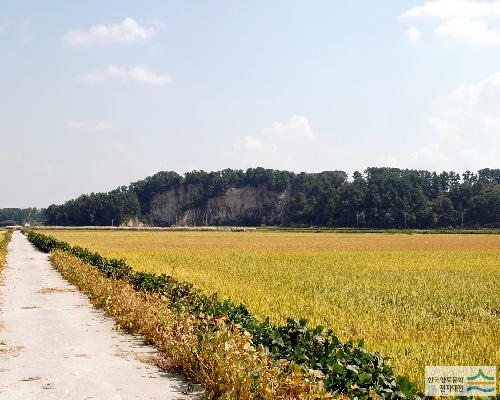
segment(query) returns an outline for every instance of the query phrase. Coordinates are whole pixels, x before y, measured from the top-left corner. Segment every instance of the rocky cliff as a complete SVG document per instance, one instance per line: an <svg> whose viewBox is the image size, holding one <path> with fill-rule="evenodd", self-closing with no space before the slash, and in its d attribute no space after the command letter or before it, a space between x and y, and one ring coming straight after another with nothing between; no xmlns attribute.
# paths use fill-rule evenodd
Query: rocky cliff
<svg viewBox="0 0 500 400"><path fill-rule="evenodd" d="M288 191L281 192L268 190L266 186L256 186L234 187L227 190L224 194L206 199L201 206L189 207L189 201L193 194L194 188L188 185L182 185L178 187L154 196L150 204L151 214L156 225L229 225L246 224L259 225L263 223L268 224L281 224L285 215L285 209L288 198Z"/></svg>

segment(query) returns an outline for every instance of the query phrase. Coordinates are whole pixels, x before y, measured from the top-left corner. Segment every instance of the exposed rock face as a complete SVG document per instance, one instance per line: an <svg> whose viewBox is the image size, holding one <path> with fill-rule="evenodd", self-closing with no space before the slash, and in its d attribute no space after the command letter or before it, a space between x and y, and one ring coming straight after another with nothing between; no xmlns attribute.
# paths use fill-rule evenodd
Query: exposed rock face
<svg viewBox="0 0 500 400"><path fill-rule="evenodd" d="M124 221L120 226L122 227L135 228L143 228L147 226L146 224L141 221L138 217L133 217L128 220Z"/></svg>
<svg viewBox="0 0 500 400"><path fill-rule="evenodd" d="M151 213L156 223L160 225L220 225L249 224L258 225L262 223L271 224L281 224L285 215L285 209L288 198L288 192L269 191L265 186L254 187L250 186L238 188L230 188L222 195L209 198L203 206L186 209L186 200L189 199L192 187L181 186L155 196L151 203Z"/></svg>

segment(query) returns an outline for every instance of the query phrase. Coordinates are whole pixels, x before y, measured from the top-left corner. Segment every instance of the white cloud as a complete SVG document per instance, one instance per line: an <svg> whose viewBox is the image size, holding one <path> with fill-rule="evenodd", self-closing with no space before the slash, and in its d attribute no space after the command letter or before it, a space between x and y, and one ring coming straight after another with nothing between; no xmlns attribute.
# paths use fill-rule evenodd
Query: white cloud
<svg viewBox="0 0 500 400"><path fill-rule="evenodd" d="M436 19L440 21L434 29L434 34L439 37L446 37L467 43L487 45L500 45L500 27L490 26L492 20L498 24L500 20L500 0L492 2L485 2L469 0L437 0L425 2L423 5L408 10L398 17L401 20L412 19ZM410 38L409 30L415 28L410 28L407 33Z"/></svg>
<svg viewBox="0 0 500 400"><path fill-rule="evenodd" d="M271 124L269 128L263 130L260 134L252 135L247 135L233 145L233 154L235 158L249 166L262 165L269 167L282 169L285 168L295 170L302 167L304 159L311 157L326 149L318 149L317 144L317 138L306 117L301 115L294 115L290 119L283 121L276 121Z"/></svg>
<svg viewBox="0 0 500 400"><path fill-rule="evenodd" d="M388 155L378 160L378 164L396 165L402 167L419 168L435 170L451 170L460 171L497 167L500 159L500 72L496 72L477 82L457 87L434 101L434 109L428 117L428 130L422 133L422 137L427 137L427 143L405 154L394 156Z"/></svg>
<svg viewBox="0 0 500 400"><path fill-rule="evenodd" d="M407 32L407 37L410 42L416 42L420 40L422 35L421 34L420 30L414 27L410 27L412 28L407 29L406 34Z"/></svg>
<svg viewBox="0 0 500 400"><path fill-rule="evenodd" d="M441 169L445 170L451 168L453 165L449 156L444 153L442 149L440 144L436 143L430 143L413 152L409 156L409 160L412 165L418 168L422 168L426 169L431 166L437 169Z"/></svg>
<svg viewBox="0 0 500 400"><path fill-rule="evenodd" d="M436 18L441 19L470 18L500 17L500 1L489 2L485 2L469 0L437 0L433 1L426 1L423 5L412 8L403 13L399 18L401 19L412 18Z"/></svg>
<svg viewBox="0 0 500 400"><path fill-rule="evenodd" d="M497 165L500 158L500 72L496 72L476 83L460 86L435 101L435 109L429 119L429 126L434 137L433 142L414 152L410 157L410 161L415 165L425 167L425 161L442 169L453 168L457 170L478 169Z"/></svg>
<svg viewBox="0 0 500 400"><path fill-rule="evenodd" d="M119 126L114 122L110 121L106 121L86 122L78 120L69 120L66 124L67 128L74 130L90 130L98 132L106 132L114 130Z"/></svg>
<svg viewBox="0 0 500 400"><path fill-rule="evenodd" d="M140 26L134 19L128 17L117 24L105 25L101 24L92 26L85 30L78 29L69 31L64 34L62 40L66 45L77 46L89 44L96 42L115 42L120 43L143 42L149 40L154 34L155 30L161 29L160 22L155 22L154 26L148 28Z"/></svg>
<svg viewBox="0 0 500 400"><path fill-rule="evenodd" d="M492 74L488 77L478 82L467 85L463 85L453 90L448 94L442 97L439 101L448 113L455 111L455 119L460 120L467 118L471 118L479 120L490 121L493 119L500 118L500 71ZM489 124L481 124L485 128Z"/></svg>
<svg viewBox="0 0 500 400"><path fill-rule="evenodd" d="M254 136L246 136L235 144L234 148L237 152L242 153L248 155L260 155L265 154L274 153L278 151L278 146L275 144L270 142L266 142L259 138Z"/></svg>
<svg viewBox="0 0 500 400"><path fill-rule="evenodd" d="M270 128L265 131L268 136L277 138L286 139L297 139L295 138L310 140L314 140L315 136L311 127L306 117L299 115L293 115L289 120L284 122L276 121L272 124Z"/></svg>
<svg viewBox="0 0 500 400"><path fill-rule="evenodd" d="M459 86L446 95L439 98L436 102L439 108L439 116L430 120L431 124L443 138L452 139L458 143L467 144L467 137L471 142L476 143L482 138L492 144L491 140L500 140L500 72L495 72L484 79L475 83Z"/></svg>
<svg viewBox="0 0 500 400"><path fill-rule="evenodd" d="M493 149L495 148L482 150L463 148L465 149L460 150L460 156L465 160L472 166L476 167L471 169L489 168L493 168L498 167L499 154L498 150Z"/></svg>
<svg viewBox="0 0 500 400"><path fill-rule="evenodd" d="M438 100L442 103L451 103L456 106L476 106L478 105L482 107L491 106L496 107L500 105L500 72L495 72L486 78L478 82L466 85L463 85L453 90L448 94Z"/></svg>
<svg viewBox="0 0 500 400"><path fill-rule="evenodd" d="M94 71L89 73L81 75L77 78L81 81L89 83L95 83L105 81L111 79L119 79L125 82L129 81L133 81L155 85L164 86L169 83L170 77L166 74L158 74L150 70L144 66L138 66L127 68L114 65L109 65L103 70Z"/></svg>
<svg viewBox="0 0 500 400"><path fill-rule="evenodd" d="M432 130L438 134L437 136L440 141L460 145L464 144L464 139L461 132L462 130L461 124L457 124L456 121L447 119L442 117L431 117L428 122Z"/></svg>
<svg viewBox="0 0 500 400"><path fill-rule="evenodd" d="M445 22L437 27L434 32L439 36L445 36L465 42L489 45L500 45L500 30L490 28L488 24L485 20L474 20L466 18L461 18L459 19L453 19Z"/></svg>
<svg viewBox="0 0 500 400"><path fill-rule="evenodd" d="M131 79L136 81L141 82L158 85L165 85L169 82L170 78L165 74L157 74L154 72L149 70L144 66L138 66L128 69L110 65L108 68L108 74L111 76L119 77L125 80Z"/></svg>

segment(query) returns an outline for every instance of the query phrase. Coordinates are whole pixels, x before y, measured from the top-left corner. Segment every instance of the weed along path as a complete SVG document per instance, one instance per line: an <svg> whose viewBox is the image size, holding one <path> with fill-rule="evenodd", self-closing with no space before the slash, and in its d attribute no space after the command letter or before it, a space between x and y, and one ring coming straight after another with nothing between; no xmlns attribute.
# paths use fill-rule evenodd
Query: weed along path
<svg viewBox="0 0 500 400"><path fill-rule="evenodd" d="M45 255L34 248L21 233L15 232L10 243L7 264L1 273L3 282L0 290L0 399L104 399L108 400L129 399L187 399L195 397L182 394L187 391L187 383L178 375L164 373L151 363L157 353L155 349L146 345L138 338L115 330L113 321L104 316L102 312L92 307L88 300L54 270Z"/></svg>

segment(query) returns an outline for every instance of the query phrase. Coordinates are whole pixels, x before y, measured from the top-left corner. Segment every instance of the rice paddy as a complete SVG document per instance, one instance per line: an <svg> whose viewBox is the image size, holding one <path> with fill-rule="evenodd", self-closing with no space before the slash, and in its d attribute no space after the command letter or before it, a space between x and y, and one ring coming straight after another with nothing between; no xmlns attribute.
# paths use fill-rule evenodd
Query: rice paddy
<svg viewBox="0 0 500 400"><path fill-rule="evenodd" d="M238 302L244 302L257 317L264 318L268 316L275 322L282 322L286 317L307 318L312 326L319 324L332 328L342 340L364 339L367 349L392 357L392 364L398 373L407 375L422 387L424 365L500 365L500 235L388 234L358 234L260 231L246 232L52 231L44 232L59 239L97 251L106 256L123 258L137 270L165 273L193 283L208 293L217 292Z"/></svg>

